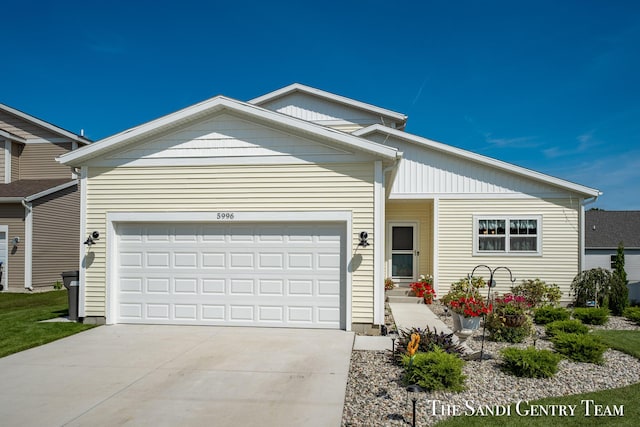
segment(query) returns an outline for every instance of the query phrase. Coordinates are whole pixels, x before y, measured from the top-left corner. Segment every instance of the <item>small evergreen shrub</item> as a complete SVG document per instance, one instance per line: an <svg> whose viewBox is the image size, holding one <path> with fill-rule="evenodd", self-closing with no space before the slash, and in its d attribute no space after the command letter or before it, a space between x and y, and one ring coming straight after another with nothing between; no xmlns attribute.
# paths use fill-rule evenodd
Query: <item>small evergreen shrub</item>
<svg viewBox="0 0 640 427"><path fill-rule="evenodd" d="M454 333L448 334L442 332L438 333L435 327L432 331L427 325L426 329L416 328L403 329L399 331L399 336L396 342L396 356L398 361L401 361L402 357L407 351L407 347L411 339L412 334L417 334L421 337L418 346L418 352L429 352L439 348L448 353L456 355L461 358L464 355L465 351L462 347L454 343L453 339Z"/></svg>
<svg viewBox="0 0 640 427"><path fill-rule="evenodd" d="M545 325L552 322L560 320L570 320L570 311L562 307L544 306L543 307L536 309L534 313L534 321L536 324Z"/></svg>
<svg viewBox="0 0 640 427"><path fill-rule="evenodd" d="M527 315L522 315L526 319L523 324L516 326L511 326L507 325L504 317L494 311L487 316L485 325L488 332L490 340L498 342L521 343L531 334L532 326L531 321Z"/></svg>
<svg viewBox="0 0 640 427"><path fill-rule="evenodd" d="M551 351L547 350L538 350L532 347L526 349L522 349L511 347L501 350L503 358L502 368L507 372L519 377L538 378L550 378L558 371L558 364L562 358L562 356Z"/></svg>
<svg viewBox="0 0 640 427"><path fill-rule="evenodd" d="M583 325L579 320L572 319L574 320L567 320L555 321L550 323L546 325L545 330L547 336L552 337L559 333L570 333L587 334L589 330L587 326Z"/></svg>
<svg viewBox="0 0 640 427"><path fill-rule="evenodd" d="M629 307L624 310L623 315L623 316L629 320L634 322L640 325L640 307Z"/></svg>
<svg viewBox="0 0 640 427"><path fill-rule="evenodd" d="M422 353L416 353L414 357L403 355L402 363L405 369L405 374L403 379L405 384L417 384L424 389L429 391L440 390L446 390L459 392L465 390L464 381L466 377L462 372L465 361L454 355L445 352L438 347L433 351Z"/></svg>
<svg viewBox="0 0 640 427"><path fill-rule="evenodd" d="M580 320L583 324L598 325L604 325L608 321L609 317L609 309L602 307L598 308L592 307L594 308L575 308L572 313L574 318Z"/></svg>
<svg viewBox="0 0 640 427"><path fill-rule="evenodd" d="M597 337L588 334L570 333L558 333L550 339L554 345L555 350L559 353L574 361L598 364L603 364L603 354L608 347L600 341Z"/></svg>

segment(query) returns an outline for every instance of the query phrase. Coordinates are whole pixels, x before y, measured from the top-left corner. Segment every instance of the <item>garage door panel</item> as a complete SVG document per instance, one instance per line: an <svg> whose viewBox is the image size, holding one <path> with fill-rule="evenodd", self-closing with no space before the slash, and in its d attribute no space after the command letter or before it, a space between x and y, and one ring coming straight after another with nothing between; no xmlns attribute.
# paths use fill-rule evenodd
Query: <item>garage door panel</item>
<svg viewBox="0 0 640 427"><path fill-rule="evenodd" d="M340 297L344 290L344 273L341 269L341 253L345 235L343 226L310 224L299 225L277 224L117 224L118 240L117 321L133 323L188 324L339 328L344 323Z"/></svg>

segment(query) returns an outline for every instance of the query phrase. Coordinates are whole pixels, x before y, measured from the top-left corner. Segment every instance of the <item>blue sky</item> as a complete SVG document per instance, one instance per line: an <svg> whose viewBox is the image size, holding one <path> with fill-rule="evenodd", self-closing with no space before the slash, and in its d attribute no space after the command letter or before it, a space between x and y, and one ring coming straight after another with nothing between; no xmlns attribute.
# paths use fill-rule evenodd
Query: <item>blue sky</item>
<svg viewBox="0 0 640 427"><path fill-rule="evenodd" d="M307 2L271 1L72 1L24 0L4 5L0 102L77 133L83 128L87 137L96 140L219 94L245 101L297 81L307 85L407 114L409 132L598 189L605 192L593 206L614 211L640 208L640 1L598 1L379 1L375 0Z"/></svg>

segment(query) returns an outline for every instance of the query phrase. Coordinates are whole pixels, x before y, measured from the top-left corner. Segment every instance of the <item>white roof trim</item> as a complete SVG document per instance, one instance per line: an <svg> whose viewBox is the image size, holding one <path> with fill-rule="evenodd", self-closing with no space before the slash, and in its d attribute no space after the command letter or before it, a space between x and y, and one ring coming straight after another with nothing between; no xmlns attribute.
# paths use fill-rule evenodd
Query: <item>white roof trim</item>
<svg viewBox="0 0 640 427"><path fill-rule="evenodd" d="M56 133L72 140L78 142L82 144L87 144L91 143L91 141L81 136L75 134L71 132L47 122L30 115L21 111L0 103L0 109L12 114L46 129L52 132Z"/></svg>
<svg viewBox="0 0 640 427"><path fill-rule="evenodd" d="M396 149L342 132L246 103L221 96L217 96L170 114L106 138L65 154L56 159L59 163L78 166L87 160L98 156L106 152L126 145L130 142L170 127L181 122L186 122L207 114L219 111L226 110L264 121L268 123L321 137L368 153L390 159L395 159L399 156Z"/></svg>
<svg viewBox="0 0 640 427"><path fill-rule="evenodd" d="M352 134L357 136L364 137L373 133L377 132L397 137L405 141L422 145L435 150L446 153L475 162L532 179L541 182L558 187L590 197L597 197L603 194L601 191L532 170L465 150L415 135L376 124L353 132Z"/></svg>
<svg viewBox="0 0 640 427"><path fill-rule="evenodd" d="M32 195L28 196L24 198L25 202L29 203L33 201L40 198L65 189L77 184L78 182L76 179L71 181L48 189Z"/></svg>
<svg viewBox="0 0 640 427"><path fill-rule="evenodd" d="M298 83L294 83L285 87L253 99L247 102L250 104L259 105L284 96L297 91L327 99L327 100L370 112L390 118L402 123L404 125L408 117L401 113L379 107L318 89L314 88Z"/></svg>
<svg viewBox="0 0 640 427"><path fill-rule="evenodd" d="M27 140L21 137L0 129L0 137L3 138L17 142L24 143L28 142L27 141Z"/></svg>

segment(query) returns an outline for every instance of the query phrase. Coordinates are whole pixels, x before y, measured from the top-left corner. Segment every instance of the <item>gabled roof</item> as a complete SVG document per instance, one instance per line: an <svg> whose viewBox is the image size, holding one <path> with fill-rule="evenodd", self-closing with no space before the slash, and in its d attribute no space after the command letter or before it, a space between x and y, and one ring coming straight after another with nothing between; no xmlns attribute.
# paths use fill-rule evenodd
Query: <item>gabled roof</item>
<svg viewBox="0 0 640 427"><path fill-rule="evenodd" d="M6 112L45 129L83 145L91 143L91 140L54 125L38 118L6 105L0 103L0 109Z"/></svg>
<svg viewBox="0 0 640 427"><path fill-rule="evenodd" d="M590 210L585 212L585 249L616 249L619 243L622 242L625 248L633 248L640 249L640 211L614 211Z"/></svg>
<svg viewBox="0 0 640 427"><path fill-rule="evenodd" d="M321 90L298 83L292 84L248 101L248 103L256 105L262 105L272 101L286 96L295 92L298 92L310 95L347 106L385 117L393 121L398 123L397 129L402 129L406 126L407 116L401 113L386 109Z"/></svg>
<svg viewBox="0 0 640 427"><path fill-rule="evenodd" d="M303 134L317 137L361 151L392 160L398 158L399 154L396 149L360 138L345 133L269 110L250 104L222 96L212 98L114 135L98 141L92 144L67 153L55 159L61 163L74 166L79 166L91 159L113 150L121 149L129 144L154 135L180 125L223 111L233 113L267 125L279 127Z"/></svg>
<svg viewBox="0 0 640 427"><path fill-rule="evenodd" d="M525 168L465 150L405 132L379 125L376 124L353 132L353 135L365 137L375 133L392 136L408 142L422 146L458 157L518 175L547 184L548 184L589 197L597 197L602 194L599 190L591 188Z"/></svg>
<svg viewBox="0 0 640 427"><path fill-rule="evenodd" d="M17 135L14 135L13 133L0 129L0 138L2 138L10 140L15 142L26 143L26 139Z"/></svg>
<svg viewBox="0 0 640 427"><path fill-rule="evenodd" d="M66 178L62 179L46 179L24 180L20 180L5 184L0 184L0 203L19 203L23 201L29 202L77 184L77 180Z"/></svg>

